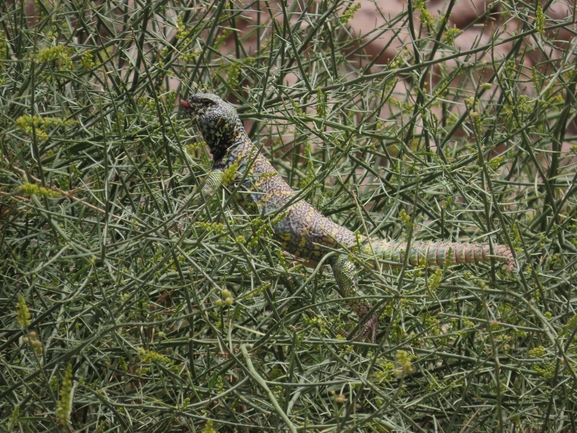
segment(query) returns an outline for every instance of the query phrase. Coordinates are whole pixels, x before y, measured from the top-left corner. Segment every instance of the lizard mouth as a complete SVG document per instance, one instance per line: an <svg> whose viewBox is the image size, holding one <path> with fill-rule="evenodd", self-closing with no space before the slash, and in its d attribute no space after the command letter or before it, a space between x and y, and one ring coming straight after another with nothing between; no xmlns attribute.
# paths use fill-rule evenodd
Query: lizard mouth
<svg viewBox="0 0 577 433"><path fill-rule="evenodd" d="M194 121L198 118L198 114L196 113L194 108L190 103L185 100L181 100L180 102L182 106L183 107L184 107L193 121Z"/></svg>

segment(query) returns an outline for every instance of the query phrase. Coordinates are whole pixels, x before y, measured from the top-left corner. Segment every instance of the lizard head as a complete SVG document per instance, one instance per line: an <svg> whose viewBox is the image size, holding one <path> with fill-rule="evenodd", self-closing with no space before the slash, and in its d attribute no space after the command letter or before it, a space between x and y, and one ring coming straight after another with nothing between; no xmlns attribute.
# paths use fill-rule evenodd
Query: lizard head
<svg viewBox="0 0 577 433"><path fill-rule="evenodd" d="M216 95L208 93L198 93L193 95L186 101L181 99L181 104L196 122L202 134L204 139L209 147L215 161L217 161L225 155L227 149L235 143L240 135L245 133L244 128L236 110L229 104Z"/></svg>

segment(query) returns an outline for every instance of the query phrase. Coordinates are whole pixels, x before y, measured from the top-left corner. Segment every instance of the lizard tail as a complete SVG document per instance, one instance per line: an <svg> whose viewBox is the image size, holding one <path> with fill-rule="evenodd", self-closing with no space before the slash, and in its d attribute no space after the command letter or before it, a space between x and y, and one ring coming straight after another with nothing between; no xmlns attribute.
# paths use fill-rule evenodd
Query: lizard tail
<svg viewBox="0 0 577 433"><path fill-rule="evenodd" d="M492 257L496 260L507 263L507 269L510 273L516 266L515 261L510 249L506 245L493 244L493 254L491 254L491 248L489 244L456 243L444 242L415 242L410 245L408 253L408 263L415 266L423 261L429 265L443 266L449 259L453 264L474 263L485 261L489 261ZM364 244L363 251L368 254L374 253L379 257L388 261L400 264L404 262L404 258L407 253L407 242L389 242L377 240Z"/></svg>

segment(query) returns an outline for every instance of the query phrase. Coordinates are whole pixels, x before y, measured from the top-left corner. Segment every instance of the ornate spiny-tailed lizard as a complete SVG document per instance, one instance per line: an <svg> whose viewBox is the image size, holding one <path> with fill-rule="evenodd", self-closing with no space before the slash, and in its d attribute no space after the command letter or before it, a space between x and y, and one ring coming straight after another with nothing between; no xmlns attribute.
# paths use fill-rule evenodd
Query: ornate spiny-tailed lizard
<svg viewBox="0 0 577 433"><path fill-rule="evenodd" d="M423 261L432 265L442 265L450 259L452 263L470 263L494 259L507 263L510 271L516 266L510 249L503 245L493 245L493 256L489 244L430 242L418 242L411 244L408 252L406 242L393 242L360 236L328 219L303 199L296 197L296 193L284 180L249 138L235 109L216 95L199 93L191 96L188 101L180 102L196 122L213 156L214 165L207 181L208 190L213 191L221 185L224 171L234 173L233 186L240 194L240 202L244 207L256 209L260 215L276 216L279 211L282 217L274 219L273 225L274 237L285 251L303 258L318 261L331 252L340 251L327 259L333 271L341 296L350 298L349 305L360 319L365 319L362 337L368 336L375 342L378 325L378 315L372 311L372 305L358 288L356 267L349 257L350 252L367 253L395 263L402 264L407 253L408 263L415 265Z"/></svg>

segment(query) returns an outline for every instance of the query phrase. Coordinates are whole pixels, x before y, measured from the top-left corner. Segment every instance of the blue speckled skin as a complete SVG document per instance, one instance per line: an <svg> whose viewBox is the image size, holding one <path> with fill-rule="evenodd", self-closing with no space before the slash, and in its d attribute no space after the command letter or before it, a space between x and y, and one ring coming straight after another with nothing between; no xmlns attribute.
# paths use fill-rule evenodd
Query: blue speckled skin
<svg viewBox="0 0 577 433"><path fill-rule="evenodd" d="M359 249L363 252L398 264L402 263L407 247L405 242L389 242L378 239L367 239L357 236L349 230L331 221L305 201L296 197L296 193L284 180L250 140L235 109L215 94L193 94L188 101L180 101L196 122L213 156L214 162L209 184L211 189L218 187L223 173L236 167L233 189L237 189L241 204L246 208L264 215L276 216L279 212L285 216L273 225L274 236L285 251L300 257L317 261L333 250L355 251ZM509 263L509 270L514 267L513 257L507 247L498 244L492 248L496 256L491 256L491 246L462 243L441 243L428 242L414 244L408 253L408 262L413 265L423 261L429 264L444 264L450 251L452 263L471 263L493 258ZM338 253L331 256L328 261L331 266L341 295L350 298L348 305L361 318L365 318L362 336L368 336L375 342L379 316L370 312L372 306L358 289L356 267L346 253Z"/></svg>

